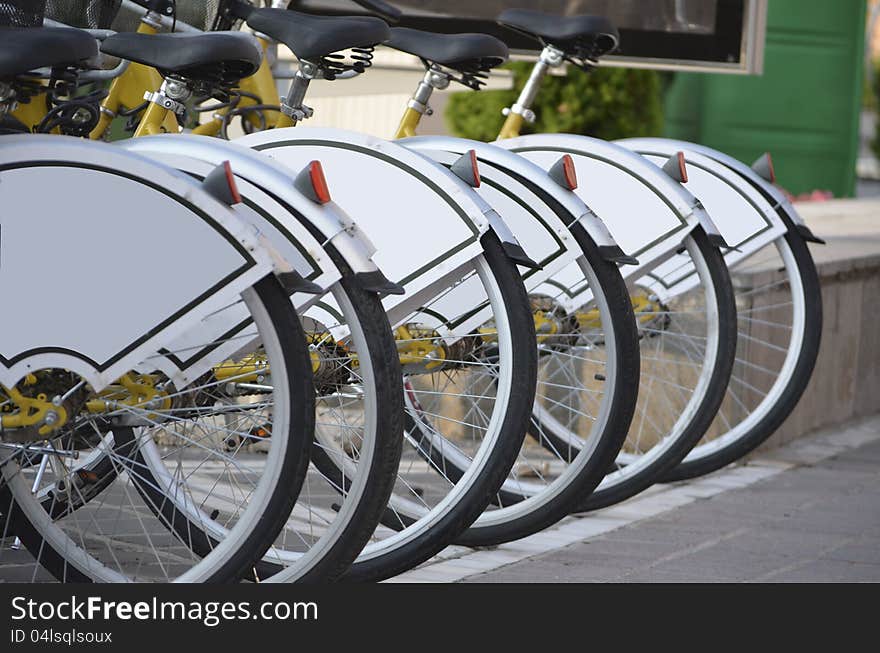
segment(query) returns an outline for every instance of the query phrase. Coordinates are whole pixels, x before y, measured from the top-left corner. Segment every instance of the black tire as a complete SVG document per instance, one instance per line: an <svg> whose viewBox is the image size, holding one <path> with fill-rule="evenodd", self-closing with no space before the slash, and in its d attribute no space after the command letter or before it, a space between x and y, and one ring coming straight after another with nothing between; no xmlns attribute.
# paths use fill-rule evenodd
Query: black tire
<svg viewBox="0 0 880 653"><path fill-rule="evenodd" d="M291 429L287 447L284 452L283 470L274 488L266 510L261 514L258 524L243 542L205 582L235 582L241 579L266 552L290 514L306 475L314 430L314 394L310 358L303 330L289 298L276 278L272 274L254 285L253 290L266 309L274 331L286 337L279 337L279 343L286 366L290 393ZM91 582L95 580L68 563L63 554L50 545L20 509L7 485L0 483L0 504L9 508L7 518L10 528L39 563L58 580L65 582ZM170 529L199 555L209 553L213 542L178 512L165 496L147 484L138 481L135 486L150 507ZM114 433L114 451L130 455L131 429L119 429L119 434ZM143 462L141 451L134 452L135 461Z"/></svg>
<svg viewBox="0 0 880 653"><path fill-rule="evenodd" d="M794 257L803 286L806 317L804 335L794 372L779 399L772 408L754 427L731 443L710 455L699 457L692 461L686 459L663 476L663 481L670 482L689 479L710 473L736 461L756 449L780 427L797 405L811 378L819 352L823 325L823 311L821 289L817 271L806 241L790 224L789 230L784 238Z"/></svg>
<svg viewBox="0 0 880 653"><path fill-rule="evenodd" d="M358 558L342 579L348 582L372 582L398 575L424 562L442 550L471 525L485 509L506 478L515 461L527 431L535 392L537 369L534 322L529 302L516 265L507 257L497 236L491 230L482 237L484 257L500 289L510 325L513 342L512 367L514 378L506 412L500 430L502 435L487 456L487 461L468 489L453 506L428 529L398 547L366 559Z"/></svg>
<svg viewBox="0 0 880 653"><path fill-rule="evenodd" d="M378 524L392 491L403 442L398 435L402 429L403 404L399 360L395 343L385 312L377 295L364 290L354 274L335 249L329 244L324 248L343 274L340 284L353 307L369 349L376 395L374 400L378 406L374 446L376 454L372 459L365 483L367 489L361 496L336 540L297 581L305 583L331 582L345 572L363 548ZM152 508L159 508L163 511L162 519L180 538L202 556L217 545L199 526L193 523L172 503L165 501L155 489L159 484L142 472L143 479L136 487L150 499L146 503ZM335 464L327 453L316 442L311 449L311 460L333 486L348 487L352 483ZM260 559L248 567L245 579L263 581L281 572L284 566ZM293 499L301 494L298 490Z"/></svg>
<svg viewBox="0 0 880 653"><path fill-rule="evenodd" d="M664 452L638 472L619 482L604 488L600 485L594 492L580 502L577 512L594 510L616 504L637 494L655 483L682 460L707 431L721 405L730 379L736 354L737 332L736 305L732 281L720 250L710 242L702 228L698 227L692 231L690 236L707 265L714 291L719 329L715 355L715 361L706 390L693 416L674 442L669 444Z"/></svg>
<svg viewBox="0 0 880 653"><path fill-rule="evenodd" d="M349 267L331 244L324 248L342 273L341 285L352 305L371 354L376 402L379 407L375 437L376 454L367 473L367 490L361 497L342 533L333 546L298 582L308 583L333 581L345 573L373 534L384 512L393 488L401 454L404 407L399 356L392 331L379 297L374 293L365 291ZM311 461L335 488L351 486L351 481L326 452L316 444L312 447ZM261 560L255 567L255 578L265 579L281 571L282 566Z"/></svg>
<svg viewBox="0 0 880 653"><path fill-rule="evenodd" d="M535 506L519 517L497 524L480 527L480 519L457 539L455 543L470 546L492 546L528 536L552 525L570 513L573 508L599 484L623 445L635 411L638 393L640 364L638 333L629 292L616 264L604 260L593 240L580 224L572 224L570 230L582 250L587 263L594 273L608 306L613 333L603 332L614 339L616 356L613 388L606 385L612 408L603 429L583 466L558 492L542 501L535 501ZM519 495L502 492L497 502L504 507L529 498ZM533 420L530 426L534 437L539 441L548 436L547 428L537 428ZM568 442L559 442L555 451L565 451Z"/></svg>

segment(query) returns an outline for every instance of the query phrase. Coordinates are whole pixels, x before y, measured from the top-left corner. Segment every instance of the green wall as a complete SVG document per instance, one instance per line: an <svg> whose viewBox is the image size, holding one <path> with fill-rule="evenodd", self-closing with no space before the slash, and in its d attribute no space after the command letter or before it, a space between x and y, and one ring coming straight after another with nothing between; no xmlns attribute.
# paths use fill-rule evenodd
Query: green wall
<svg viewBox="0 0 880 653"><path fill-rule="evenodd" d="M859 144L859 114L861 106L866 0L770 0L764 76L740 76L689 73L677 75L666 98L666 132L668 136L703 143L750 163L765 151L772 152L780 185L796 194L817 189L832 190L836 196L852 196L855 185L855 165Z"/></svg>

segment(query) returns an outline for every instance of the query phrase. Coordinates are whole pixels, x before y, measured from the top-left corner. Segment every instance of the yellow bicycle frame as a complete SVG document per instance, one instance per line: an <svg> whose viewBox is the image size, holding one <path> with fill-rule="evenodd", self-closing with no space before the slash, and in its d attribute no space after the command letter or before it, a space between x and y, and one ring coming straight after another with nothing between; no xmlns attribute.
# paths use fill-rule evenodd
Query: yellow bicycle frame
<svg viewBox="0 0 880 653"><path fill-rule="evenodd" d="M94 140L102 139L121 108L131 109L142 104L144 100L144 93L158 89L163 81L161 75L154 69L144 65L132 62L124 72L111 83L109 94L102 103L100 121L89 137ZM164 133L175 133L179 130L176 118L170 111L162 113L152 110L160 108L151 103L143 112L139 129L141 135ZM156 34L158 30L142 21L136 32L144 34Z"/></svg>
<svg viewBox="0 0 880 653"><path fill-rule="evenodd" d="M516 138L521 135L521 131L525 121L523 116L517 113L511 112L507 117L498 137L501 140Z"/></svg>
<svg viewBox="0 0 880 653"><path fill-rule="evenodd" d="M408 106L402 118L394 138L399 139L413 137L417 135L417 129L424 114ZM521 130L524 124L524 120L523 116L517 113L511 112L507 117L503 126L499 134L499 140L515 138L521 135Z"/></svg>
<svg viewBox="0 0 880 653"><path fill-rule="evenodd" d="M408 106L406 110L395 135L395 139L401 139L417 136L417 129L421 121L423 114Z"/></svg>
<svg viewBox="0 0 880 653"><path fill-rule="evenodd" d="M26 103L20 103L10 114L16 119L26 126L31 132L40 123L47 114L49 109L47 101L48 97L45 93L41 93L32 97L30 101ZM51 133L59 133L57 127Z"/></svg>

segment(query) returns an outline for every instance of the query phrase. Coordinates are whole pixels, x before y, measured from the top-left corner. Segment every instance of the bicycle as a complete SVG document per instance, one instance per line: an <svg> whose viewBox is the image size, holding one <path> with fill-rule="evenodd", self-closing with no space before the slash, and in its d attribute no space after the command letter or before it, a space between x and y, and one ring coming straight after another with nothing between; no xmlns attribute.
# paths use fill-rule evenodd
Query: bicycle
<svg viewBox="0 0 880 653"><path fill-rule="evenodd" d="M749 199L737 214L739 223L751 213L763 214L767 222L760 240L754 236L724 256L733 272L738 305L740 343L735 370L723 404L708 434L665 479L671 481L682 480L712 472L738 460L759 446L778 429L795 408L811 378L820 345L823 319L822 298L817 271L807 243L824 244L806 226L791 203L775 185L775 174L769 153L760 157L752 168L722 153L702 146L674 141L652 139L622 142L647 154L676 147L687 150L689 159ZM712 190L705 192L708 206Z"/></svg>
<svg viewBox="0 0 880 653"><path fill-rule="evenodd" d="M709 427L731 374L736 341L735 312L731 282L717 247L725 244L716 226L697 200L680 185L686 178L685 160L676 153L659 168L617 145L583 137L556 135L538 135L515 139L539 90L540 79L551 66L574 60L584 66L616 47L616 32L610 24L594 18L577 17L548 23L548 30L567 34L565 38L545 47L532 78L509 115L497 144L549 170L562 156L569 156L578 178L591 180L576 192L600 216L626 252L639 259L640 267L621 270L633 288L632 294L643 352L639 402L633 426L616 462L593 494L582 496L580 508L593 509L617 503L647 488L684 456ZM443 88L446 81L427 56L431 49L452 48L457 39L474 39L474 35L441 36L404 28L393 28L390 46L420 57L425 63L426 73L399 126L398 137L413 136L434 89ZM549 435L539 441L555 451L580 450L586 445L578 430L539 415L535 417ZM559 284L576 297L577 276L569 270L558 276ZM687 268L698 271L693 285L669 286ZM651 220L633 221L631 215L651 215Z"/></svg>
<svg viewBox="0 0 880 653"><path fill-rule="evenodd" d="M680 480L708 473L738 460L768 438L793 410L808 382L817 357L822 325L822 308L817 275L806 243L816 240L781 193L773 188L774 172L769 154L759 159L752 169L724 154L695 144L659 139L639 139L620 143L652 158L658 165L677 152L685 152L694 173L701 176L708 167L707 158L736 173L726 184L744 197L755 190L769 202L777 215L764 207L763 214L770 227L759 220L750 232L743 229L744 216L760 214L754 200L737 215L716 223L731 245L724 252L725 260L736 276L738 348L734 372L712 424L706 430L706 434L681 463L662 475L664 480ZM513 136L529 115L530 93L547 69L560 63L549 36L542 33L543 57L517 105L511 108L502 136ZM508 12L499 19L528 34L531 20L545 28L548 17L521 12ZM773 268L784 270L783 275L762 283L750 270L765 270ZM716 203L712 216L717 221L723 217L724 203ZM709 204L712 190L694 193ZM596 25L597 17L581 17L573 20ZM715 167L715 180L726 176Z"/></svg>
<svg viewBox="0 0 880 653"><path fill-rule="evenodd" d="M4 183L4 270L34 269L33 286L3 276L7 295L29 319L5 328L0 376L3 462L0 504L5 517L4 537L12 528L39 563L64 580L229 580L239 577L269 545L274 531L279 529L304 479L314 411L307 345L281 281L290 270L230 209L237 196L229 167L221 165L200 183L173 170L112 147L55 136L6 136L0 141ZM50 86L96 52L93 38L81 32L27 29L6 29L2 59L5 114L40 89L33 68L51 66ZM155 491L167 496L185 492L192 501L208 499L231 473L250 491L248 504L224 505L227 528L221 539L189 547L166 539L144 559L133 561L113 525L125 514L132 529L127 550L155 536L167 538L173 525L146 505ZM176 265L151 270L151 279L165 289L163 293L133 292L129 275L105 275L107 269L129 269L140 248L153 249L161 238L159 229L176 236L162 250ZM275 429L262 461L220 445L229 433L248 432L257 422ZM101 279L103 291L116 298L116 311L77 313L78 295L70 290L84 278ZM98 481L86 465L76 477L67 472L82 457L108 460L116 472L99 502L88 500ZM156 468L164 467L172 484L148 488L139 472L148 458ZM127 212L119 215L113 202L101 206L91 200L99 190L107 196L136 200ZM273 387L258 396L249 386L270 364ZM252 319L252 327L218 339L242 315ZM188 342L187 363L179 367L171 362L182 340ZM208 259L194 266L187 250L197 241ZM49 305L32 289L51 287L60 293ZM23 242L43 245L38 267L33 269L34 249ZM78 216L67 224L56 219L71 210ZM85 512L64 507L88 502ZM75 321L57 319L59 314L78 315ZM200 475L202 483L190 482L191 474ZM46 506L43 488L53 493Z"/></svg>

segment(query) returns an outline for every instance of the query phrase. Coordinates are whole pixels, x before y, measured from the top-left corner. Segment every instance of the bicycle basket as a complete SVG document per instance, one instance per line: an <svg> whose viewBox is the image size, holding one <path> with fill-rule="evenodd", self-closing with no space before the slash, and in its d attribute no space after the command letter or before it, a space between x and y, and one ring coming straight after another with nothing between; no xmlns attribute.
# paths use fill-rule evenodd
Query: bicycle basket
<svg viewBox="0 0 880 653"><path fill-rule="evenodd" d="M178 19L205 31L226 31L239 29L242 21L234 15L233 8L235 4L241 4L235 0L178 0ZM246 4L260 4L249 0Z"/></svg>
<svg viewBox="0 0 880 653"><path fill-rule="evenodd" d="M202 31L223 31L239 29L242 21L234 16L230 10L235 4L239 4L242 0L176 0L176 20L185 23ZM117 31L136 31L141 18L146 10L140 11L133 11L126 6L113 25L113 29ZM259 0L248 0L248 4L260 4ZM142 0L134 0L140 4Z"/></svg>
<svg viewBox="0 0 880 653"><path fill-rule="evenodd" d="M45 10L46 0L0 0L0 27L38 27L42 26Z"/></svg>
<svg viewBox="0 0 880 653"><path fill-rule="evenodd" d="M110 28L111 24L119 10L122 0L46 0L46 17L70 26L86 29L105 29Z"/></svg>

